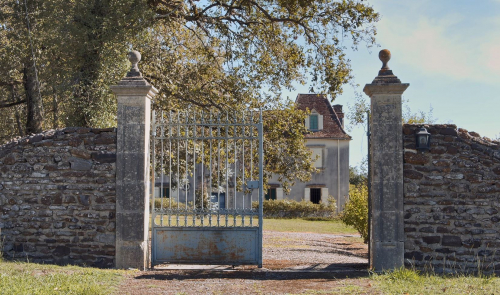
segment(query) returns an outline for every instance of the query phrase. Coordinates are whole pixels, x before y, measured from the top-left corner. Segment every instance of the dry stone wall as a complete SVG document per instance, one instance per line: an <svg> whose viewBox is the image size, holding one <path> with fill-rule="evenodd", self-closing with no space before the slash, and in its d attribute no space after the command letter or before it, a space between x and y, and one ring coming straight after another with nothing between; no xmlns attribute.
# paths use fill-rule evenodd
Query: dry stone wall
<svg viewBox="0 0 500 295"><path fill-rule="evenodd" d="M500 142L480 137L477 133L458 128L454 125L433 125L425 126L432 135L430 151L424 153L415 151L415 132L420 125L403 125L404 155L404 221L405 243L405 264L415 266L420 269L430 267L439 272L476 272L479 264L484 271L500 270Z"/></svg>
<svg viewBox="0 0 500 295"><path fill-rule="evenodd" d="M0 227L4 256L11 259L27 259L40 263L75 264L102 267L113 267L115 254L115 237L116 129L67 128L62 130L54 130L18 139L0 147Z"/></svg>

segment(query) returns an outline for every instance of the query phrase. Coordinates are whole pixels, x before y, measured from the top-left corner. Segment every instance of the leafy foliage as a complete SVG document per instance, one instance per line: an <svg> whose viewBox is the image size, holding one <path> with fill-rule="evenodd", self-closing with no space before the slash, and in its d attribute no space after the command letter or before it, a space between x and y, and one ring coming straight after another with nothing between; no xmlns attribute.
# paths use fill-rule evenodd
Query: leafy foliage
<svg viewBox="0 0 500 295"><path fill-rule="evenodd" d="M345 205L345 207L340 216L340 218L344 224L354 227L361 235L365 243L368 243L368 190L366 185L361 185L357 186L351 185L350 184L349 199Z"/></svg>
<svg viewBox="0 0 500 295"><path fill-rule="evenodd" d="M370 105L365 96L357 93L353 104L349 104L346 116L351 123L348 128L352 129L354 127L359 125L366 124L367 113L370 109ZM405 124L431 124L435 123L437 119L433 115L433 109L432 104L429 108L429 111L427 112L420 110L413 112L409 106L409 102L407 99L403 99L402 102L403 106L402 121Z"/></svg>
<svg viewBox="0 0 500 295"><path fill-rule="evenodd" d="M108 127L116 125L116 104L109 88L123 77L127 69L126 52L131 48L141 51L143 59L139 66L146 78L160 91L153 103L153 109L171 111L215 108L221 111L237 111L260 107L264 111L266 164L267 178L272 173L281 174L285 190L296 180L307 180L314 170L309 152L303 144L303 115L289 102L283 102L281 95L285 89L292 90L294 83L309 84L311 88L330 94L333 99L342 92L342 86L352 79L351 69L345 53L346 46L373 45L376 32L373 25L380 17L368 4L353 0L336 1L332 0L212 0L202 1L180 0L121 0L99 1L26 0L26 8L21 1L8 0L0 4L0 86L9 90L0 92L0 132L0 140L5 141L15 136L50 128L71 126ZM35 81L33 65L36 59L39 84ZM31 25L31 35L26 29L26 11ZM37 89L33 86L39 86L41 98L36 100ZM32 36L33 55L28 36Z"/></svg>
<svg viewBox="0 0 500 295"><path fill-rule="evenodd" d="M267 200L263 201L263 212L265 218L290 218L313 217L334 217L336 210L335 199L330 196L328 204L315 204L309 201L305 201L303 200L299 202L294 200ZM254 202L252 205L254 209L258 209L258 202Z"/></svg>
<svg viewBox="0 0 500 295"><path fill-rule="evenodd" d="M349 182L351 185L358 186L362 185L367 186L368 181L367 176L367 172L359 171L362 170L357 167L350 166L349 169Z"/></svg>

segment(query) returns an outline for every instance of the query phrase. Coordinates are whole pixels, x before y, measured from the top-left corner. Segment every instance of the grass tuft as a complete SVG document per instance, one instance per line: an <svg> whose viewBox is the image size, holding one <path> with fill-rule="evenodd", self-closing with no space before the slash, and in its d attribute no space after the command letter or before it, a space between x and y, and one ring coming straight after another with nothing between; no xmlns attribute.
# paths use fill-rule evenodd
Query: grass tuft
<svg viewBox="0 0 500 295"><path fill-rule="evenodd" d="M427 272L420 272L414 269L401 268L397 270L380 274L372 273L371 278L375 283L376 288L383 294L440 294L499 294L500 288L500 279L493 276L470 276L461 274L447 275L443 275Z"/></svg>

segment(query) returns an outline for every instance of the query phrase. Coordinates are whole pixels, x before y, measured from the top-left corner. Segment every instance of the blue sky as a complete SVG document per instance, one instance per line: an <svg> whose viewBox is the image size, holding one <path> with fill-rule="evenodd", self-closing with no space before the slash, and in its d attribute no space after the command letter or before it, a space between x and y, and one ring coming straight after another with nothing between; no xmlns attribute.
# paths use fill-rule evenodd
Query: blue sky
<svg viewBox="0 0 500 295"><path fill-rule="evenodd" d="M402 82L411 84L402 96L413 112L422 110L428 112L431 106L436 123L450 123L490 138L500 137L500 0L483 0L479 1L463 0L416 1L404 0L369 0L368 2L381 16L381 20L376 24L377 30L376 40L380 47L373 47L369 49L362 45L354 52L349 50L348 55L351 61L355 82L360 85L355 89L345 85L345 93L336 99L335 104L343 104L345 110L354 100L354 91L362 92L363 86L373 80L381 66L377 53L382 49L388 49L393 53L389 66ZM366 145L365 130L359 126L350 132L352 139L350 153L350 164L355 167L366 155ZM295 98L298 93L308 93L307 87L298 86L297 91L288 93L291 99Z"/></svg>

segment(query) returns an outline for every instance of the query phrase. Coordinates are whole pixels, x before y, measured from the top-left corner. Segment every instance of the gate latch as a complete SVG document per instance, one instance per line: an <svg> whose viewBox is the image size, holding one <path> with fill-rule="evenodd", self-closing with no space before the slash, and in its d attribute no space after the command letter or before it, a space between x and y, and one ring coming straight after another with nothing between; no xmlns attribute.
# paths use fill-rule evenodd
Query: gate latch
<svg viewBox="0 0 500 295"><path fill-rule="evenodd" d="M259 181L248 181L247 184L247 189L255 189L259 188Z"/></svg>

